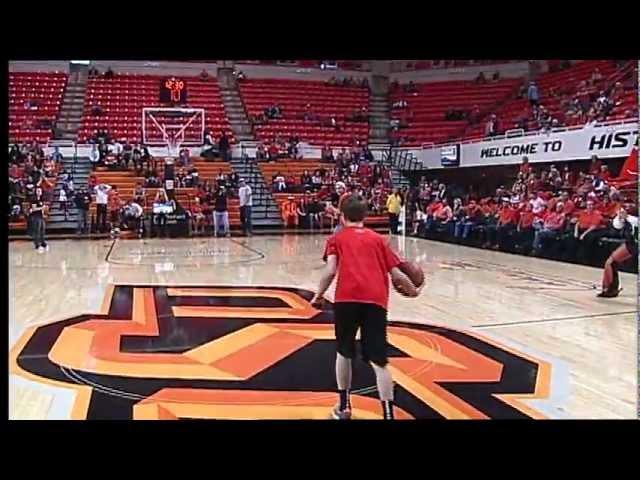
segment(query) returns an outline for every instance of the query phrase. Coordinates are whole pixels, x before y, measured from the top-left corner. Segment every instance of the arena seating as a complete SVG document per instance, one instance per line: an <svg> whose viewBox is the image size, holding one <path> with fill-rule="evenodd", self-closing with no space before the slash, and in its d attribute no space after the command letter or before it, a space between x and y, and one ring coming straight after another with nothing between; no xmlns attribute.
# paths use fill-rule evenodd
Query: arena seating
<svg viewBox="0 0 640 480"><path fill-rule="evenodd" d="M282 108L283 118L269 120L264 124L255 126L255 132L258 139L265 142L272 142L277 135L289 136L296 135L303 141L317 145L329 144L333 146L347 146L353 144L354 138L365 143L368 138L368 122L353 122L344 119L363 107L368 107L369 93L368 89L360 87L330 86L322 82L278 79L248 79L240 82L240 91L249 116L261 115L267 107L278 103ZM311 111L325 120L334 115L341 129L337 131L332 127L304 121L302 117L307 104L311 104Z"/></svg>
<svg viewBox="0 0 640 480"><path fill-rule="evenodd" d="M43 73L29 72L9 72L9 142L24 142L36 140L41 143L47 143L52 137L52 127L57 118L68 78L68 74L48 72ZM41 124L48 121L47 126Z"/></svg>
<svg viewBox="0 0 640 480"><path fill-rule="evenodd" d="M116 74L112 79L106 79L102 77L89 79L84 108L83 125L78 134L80 141L87 141L98 128L107 128L112 136L119 139L126 138L132 143L139 143L142 139L142 108L159 106L160 81L167 76ZM186 81L188 108L205 108L205 128L211 129L216 137L224 130L231 142L235 142L223 105L218 84L214 78L204 81L196 77L180 77ZM91 113L94 106L99 106L103 111L102 115L96 116Z"/></svg>
<svg viewBox="0 0 640 480"><path fill-rule="evenodd" d="M366 227L384 229L388 228L389 224L388 215L381 215L369 214L365 219L364 223ZM297 203L305 196L301 193L275 193L274 197L278 205L279 209L281 209L283 204L289 197L293 196ZM335 226L331 222L330 218L326 216L322 216L323 227L331 227Z"/></svg>
<svg viewBox="0 0 640 480"><path fill-rule="evenodd" d="M103 167L98 167L95 173L99 184L104 183L113 186L117 186L120 198L124 201L131 199L137 182L144 184L144 177L137 177L134 171L109 171ZM204 161L198 158L193 161L198 170L200 182L207 181L211 184L215 182L215 177L221 172L229 175L233 171L229 163L219 161L215 162ZM179 204L188 211L197 193L197 188L176 188L176 198ZM229 221L232 228L240 227L239 199L232 197L228 199ZM155 196L159 188L145 188L146 194L144 209L146 214L150 214ZM95 197L90 208L90 215L96 216ZM158 170L161 176L163 169L160 162ZM207 218L207 222L211 223L211 218Z"/></svg>
<svg viewBox="0 0 640 480"><path fill-rule="evenodd" d="M538 77L537 82L540 93L540 103L548 109L551 116L564 123L565 117L561 104L563 97L570 97L578 92L580 83L591 78L595 68L599 69L603 76L603 81L586 91L598 92L604 85L608 85L617 80L617 72L614 63L609 60L599 60L597 61L582 61L565 70L543 74ZM515 122L525 112L531 112L531 107L526 97L518 99L512 99L490 113L496 113L502 130L507 130L516 127ZM636 102L637 92L637 87L634 91L630 90L625 92L622 105L614 108L608 119L612 120L624 118L626 110L634 110L637 118L637 106ZM465 139L484 137L485 121L480 123L467 129L464 134ZM628 65L621 69L621 79L630 78L633 69ZM531 131L540 127L534 122L528 126Z"/></svg>
<svg viewBox="0 0 640 480"><path fill-rule="evenodd" d="M299 185L301 175L306 169L311 175L316 170L322 168L329 169L333 166L316 160L301 160L299 161L283 161L264 163L260 163L259 167L267 185L272 185L273 175L279 172L286 178L293 177L295 180L295 185Z"/></svg>
<svg viewBox="0 0 640 480"><path fill-rule="evenodd" d="M416 84L416 92L406 92L401 87L390 93L390 104L403 100L407 102L408 106L403 108L392 109L391 118L406 120L409 126L394 133L394 136L400 136L410 138L403 146L415 146L431 142L436 143L443 142L460 137L468 124L467 120L452 121L444 119L446 112L451 108L471 111L476 104L482 113L490 111L498 103L513 95L516 89L523 79L504 79L496 82L484 84L477 84L472 81L451 81Z"/></svg>

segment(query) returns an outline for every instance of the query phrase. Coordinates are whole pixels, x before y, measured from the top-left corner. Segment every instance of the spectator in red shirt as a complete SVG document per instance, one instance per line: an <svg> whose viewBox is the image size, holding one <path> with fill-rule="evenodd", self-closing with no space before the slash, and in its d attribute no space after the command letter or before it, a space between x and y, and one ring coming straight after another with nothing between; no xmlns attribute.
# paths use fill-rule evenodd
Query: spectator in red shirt
<svg viewBox="0 0 640 480"><path fill-rule="evenodd" d="M190 211L191 215L192 233L196 235L200 233L204 234L205 228L205 220L206 218L201 204L200 197L195 196L194 202L191 206Z"/></svg>
<svg viewBox="0 0 640 480"><path fill-rule="evenodd" d="M536 216L533 212L533 207L531 203L527 202L524 206L524 208L521 212L517 227L516 242L519 246L522 253L530 249L534 238L534 232L533 223Z"/></svg>
<svg viewBox="0 0 640 480"><path fill-rule="evenodd" d="M607 165L601 165L599 175L599 178L608 183L611 178L611 174L609 170Z"/></svg>
<svg viewBox="0 0 640 480"><path fill-rule="evenodd" d="M533 243L533 253L539 255L546 240L556 238L564 229L566 219L566 215L564 212L564 204L560 201L555 204L555 210L551 212L547 215L541 228L536 231Z"/></svg>
<svg viewBox="0 0 640 480"><path fill-rule="evenodd" d="M447 197L442 199L440 208L433 214L434 221L428 229L436 228L436 226L448 229L453 219L453 212L451 207L448 203Z"/></svg>
<svg viewBox="0 0 640 480"><path fill-rule="evenodd" d="M499 212L498 221L494 228L491 226L487 228L487 237L489 246L493 246L495 249L499 248L504 249L505 245L505 241L507 237L515 232L519 219L518 201L514 202L505 203Z"/></svg>
<svg viewBox="0 0 640 480"><path fill-rule="evenodd" d="M619 210L620 206L620 202L613 200L610 195L605 194L602 199L602 200L597 206L597 210L602 214L605 219L611 219L616 216ZM617 195L615 198L618 199Z"/></svg>
<svg viewBox="0 0 640 480"><path fill-rule="evenodd" d="M574 234L569 246L569 252L577 252L577 257L579 261L586 262L591 258L591 253L600 234L604 223L604 218L600 211L595 209L595 204L593 200L588 200L586 204L586 209L578 214L574 229Z"/></svg>

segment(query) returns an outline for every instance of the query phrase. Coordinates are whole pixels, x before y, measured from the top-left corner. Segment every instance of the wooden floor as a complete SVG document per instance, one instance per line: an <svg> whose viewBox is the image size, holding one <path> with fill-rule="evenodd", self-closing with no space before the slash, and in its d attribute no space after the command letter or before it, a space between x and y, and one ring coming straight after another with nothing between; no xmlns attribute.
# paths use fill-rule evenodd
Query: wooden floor
<svg viewBox="0 0 640 480"><path fill-rule="evenodd" d="M549 368L548 386L537 387L536 395L521 395L522 411L534 409L538 418L636 418L637 372L637 276L621 273L622 295L615 299L598 299L593 286L599 284L601 272L597 269L422 240L393 238L391 245L422 265L427 275L428 286L417 299L406 299L392 292L389 313L390 321L442 326L455 331L461 331L515 353L516 358L534 359ZM314 290L323 265L321 258L325 236L273 236L244 239L64 240L50 241L50 251L38 254L29 242L10 243L10 418L15 419L51 419L78 418L73 412L83 408L79 397L87 392L64 381L46 381L27 370L30 335L38 327L82 315L110 313L103 305L115 285L174 286L234 286L291 287L304 290ZM424 402L446 418L450 410L438 406L441 399L426 395ZM449 346L437 352L445 357L460 346ZM458 366L469 373L474 367L472 358L467 365ZM488 414L456 417L451 418L493 418ZM148 410L138 409L139 418L147 418ZM58 353L72 362L73 352ZM279 414L260 409L265 418ZM46 350L32 355L55 357ZM21 354L23 361L19 367L15 359ZM451 410L458 413L468 411L460 408ZM497 353L492 362L501 361Z"/></svg>

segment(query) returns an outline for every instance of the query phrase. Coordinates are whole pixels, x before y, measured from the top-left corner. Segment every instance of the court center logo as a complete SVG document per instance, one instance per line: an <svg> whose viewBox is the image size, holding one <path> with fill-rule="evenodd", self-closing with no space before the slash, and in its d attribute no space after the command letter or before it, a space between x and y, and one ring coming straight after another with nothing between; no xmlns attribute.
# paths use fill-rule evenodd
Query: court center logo
<svg viewBox="0 0 640 480"><path fill-rule="evenodd" d="M27 330L11 350L11 372L34 381L76 390L72 419L326 419L336 400L334 369L335 351L332 309L329 305L321 312L310 305L311 291L277 287L183 287L118 285L109 288L100 314L83 315ZM527 402L550 398L551 364L474 334L438 326L389 321L388 333L390 366L396 385L397 419L449 418L454 419L541 418L545 417ZM353 406L355 419L380 419L381 415L372 369L359 359L354 362Z"/></svg>

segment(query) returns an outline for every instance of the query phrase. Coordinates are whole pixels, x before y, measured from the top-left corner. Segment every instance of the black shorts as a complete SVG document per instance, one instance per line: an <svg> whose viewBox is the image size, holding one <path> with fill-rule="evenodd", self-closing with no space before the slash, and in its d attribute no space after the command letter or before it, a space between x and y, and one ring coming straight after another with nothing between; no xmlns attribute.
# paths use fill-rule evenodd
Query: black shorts
<svg viewBox="0 0 640 480"><path fill-rule="evenodd" d="M353 358L355 353L355 341L358 328L361 332L361 339L362 357L364 361L373 363L382 367L388 363L387 356L387 310L375 304L351 302L334 303L335 331L338 353L347 358Z"/></svg>

